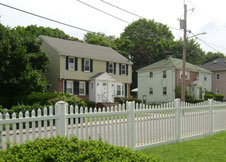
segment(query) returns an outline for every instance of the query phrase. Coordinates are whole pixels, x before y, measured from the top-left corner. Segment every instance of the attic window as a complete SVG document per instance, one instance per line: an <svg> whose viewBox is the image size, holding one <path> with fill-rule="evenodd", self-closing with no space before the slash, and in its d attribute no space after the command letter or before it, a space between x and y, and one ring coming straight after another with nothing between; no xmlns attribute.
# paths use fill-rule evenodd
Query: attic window
<svg viewBox="0 0 226 162"><path fill-rule="evenodd" d="M216 60L212 62L214 62L215 65L218 61Z"/></svg>

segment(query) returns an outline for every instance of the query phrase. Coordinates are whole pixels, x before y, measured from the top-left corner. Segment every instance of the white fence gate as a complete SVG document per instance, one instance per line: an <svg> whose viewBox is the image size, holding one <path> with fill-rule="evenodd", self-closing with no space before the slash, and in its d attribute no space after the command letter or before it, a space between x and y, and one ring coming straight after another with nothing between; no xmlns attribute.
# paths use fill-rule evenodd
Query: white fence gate
<svg viewBox="0 0 226 162"><path fill-rule="evenodd" d="M139 104L135 105L135 102L129 102L125 105L121 105L113 107L101 108L88 112L88 108L80 108L72 106L68 107L68 104L62 101L56 103L54 111L52 107L45 108L36 112L33 110L31 113L27 112L25 114L19 113L18 117L14 112L11 117L7 112L5 115L0 114L0 145L2 148L6 148L6 142L12 143L16 142L20 144L27 140L33 140L36 138L48 138L58 135L71 137L75 135L80 139L89 140L89 137L97 141L100 137L109 143L115 145L128 147L134 149L142 149L148 147L166 143L170 143L191 138L208 135L226 129L226 103L209 100L205 102L196 104L190 104L182 102L176 98L173 102L156 106L150 106Z"/></svg>

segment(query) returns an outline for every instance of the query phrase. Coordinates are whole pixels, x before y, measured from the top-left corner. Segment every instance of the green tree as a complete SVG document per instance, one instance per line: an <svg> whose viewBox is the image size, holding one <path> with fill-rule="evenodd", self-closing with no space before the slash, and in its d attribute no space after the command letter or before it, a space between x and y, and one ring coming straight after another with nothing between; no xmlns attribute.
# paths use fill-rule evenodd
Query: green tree
<svg viewBox="0 0 226 162"><path fill-rule="evenodd" d="M205 52L201 49L200 44L193 39L189 40L187 40L187 44L186 57L186 61L193 64L200 65L204 63L205 59ZM177 58L182 59L183 53L183 40L181 39L174 41L174 45L171 52L173 56Z"/></svg>
<svg viewBox="0 0 226 162"><path fill-rule="evenodd" d="M16 98L28 94L35 91L44 91L47 83L41 73L47 71L47 63L49 62L48 58L45 54L40 51L40 42L35 38L31 35L22 36L16 29L7 28L0 24L0 83L0 87L1 91L0 98L0 105L8 107L12 105Z"/></svg>
<svg viewBox="0 0 226 162"><path fill-rule="evenodd" d="M223 53L215 52L217 53L213 52L208 52L206 55L204 63L207 63L215 59L220 58L225 58L224 54Z"/></svg>
<svg viewBox="0 0 226 162"><path fill-rule="evenodd" d="M83 41L84 39L84 42L91 44L93 44L103 46L110 47L115 49L116 48L115 45L114 40L115 42L115 37L113 36L107 36L103 33L86 33L84 36Z"/></svg>
<svg viewBox="0 0 226 162"><path fill-rule="evenodd" d="M173 45L173 43L174 37L171 32L167 26L160 23L158 23L153 20L139 19L126 27L124 31L119 38L121 40L117 40L117 49L125 52L120 52L122 53L133 61L133 81L132 88L137 86L137 76L135 71L140 68L162 59L165 58L167 54L166 51L170 51Z"/></svg>

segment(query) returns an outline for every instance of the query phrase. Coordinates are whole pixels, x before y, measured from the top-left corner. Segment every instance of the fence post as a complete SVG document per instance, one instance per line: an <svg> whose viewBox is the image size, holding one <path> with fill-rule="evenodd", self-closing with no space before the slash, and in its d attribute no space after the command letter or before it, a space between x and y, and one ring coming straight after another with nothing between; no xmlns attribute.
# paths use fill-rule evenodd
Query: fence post
<svg viewBox="0 0 226 162"><path fill-rule="evenodd" d="M135 124L134 125L135 121L135 115L134 117L135 112L134 114L135 106L135 102L126 102L126 106L128 113L127 119L128 133L128 146L129 148L134 149L135 145L135 137L134 139L135 134L134 130Z"/></svg>
<svg viewBox="0 0 226 162"><path fill-rule="evenodd" d="M180 99L176 99L175 98L174 103L176 110L176 115L175 119L176 125L175 130L176 136L176 140L179 141L181 136L181 119L180 121L181 117L180 114L181 116L180 109Z"/></svg>
<svg viewBox="0 0 226 162"><path fill-rule="evenodd" d="M66 117L68 106L68 104L66 102L62 101L58 101L55 105L55 114L59 116L59 117L56 121L56 127L57 135L63 136L67 136L68 131L67 130L67 123L68 125Z"/></svg>
<svg viewBox="0 0 226 162"><path fill-rule="evenodd" d="M209 133L212 134L213 132L213 99L208 99L209 105Z"/></svg>

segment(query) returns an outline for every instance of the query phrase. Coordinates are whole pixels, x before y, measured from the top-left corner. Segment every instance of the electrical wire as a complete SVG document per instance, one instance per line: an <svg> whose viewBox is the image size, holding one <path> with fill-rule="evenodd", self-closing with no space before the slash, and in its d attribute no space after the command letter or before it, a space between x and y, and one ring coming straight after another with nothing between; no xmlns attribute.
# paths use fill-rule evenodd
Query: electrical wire
<svg viewBox="0 0 226 162"><path fill-rule="evenodd" d="M100 0L100 1L113 7L125 12L130 14L139 18L141 18L145 19L146 18L135 13L122 8L113 4L103 0ZM182 29L179 29L174 27L168 26L170 28L175 30L182 31Z"/></svg>
<svg viewBox="0 0 226 162"><path fill-rule="evenodd" d="M101 12L107 15L119 20L125 23L129 24L130 23L120 18L106 12L91 5L82 1L78 0L77 1L89 7L99 11L100 12Z"/></svg>
<svg viewBox="0 0 226 162"><path fill-rule="evenodd" d="M13 9L27 14L37 17L50 21L66 26L80 30L87 32L93 33L95 34L97 33L83 28L82 28L72 25L65 23L49 18L33 13L27 11L11 6L1 3L0 4L1 5L5 7Z"/></svg>

